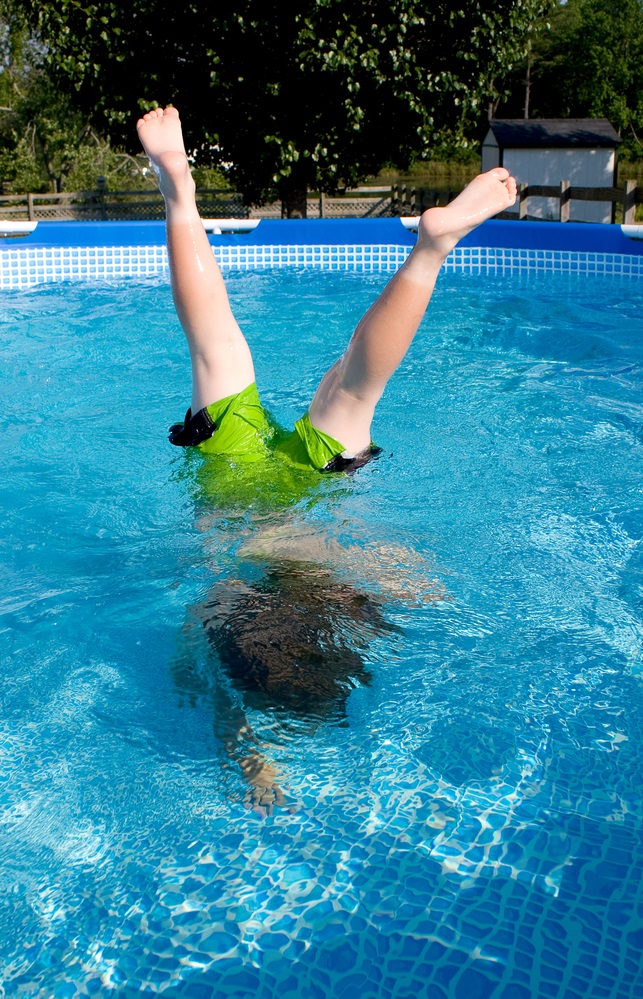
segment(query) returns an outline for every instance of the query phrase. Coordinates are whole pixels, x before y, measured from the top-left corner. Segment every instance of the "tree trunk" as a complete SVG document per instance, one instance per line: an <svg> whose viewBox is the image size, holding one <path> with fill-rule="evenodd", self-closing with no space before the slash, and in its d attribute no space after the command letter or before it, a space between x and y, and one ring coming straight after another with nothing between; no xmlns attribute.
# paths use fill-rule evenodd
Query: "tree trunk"
<svg viewBox="0 0 643 999"><path fill-rule="evenodd" d="M289 177L285 178L279 186L279 193L282 204L282 217L289 218L307 218L307 181L305 165L300 162L295 164Z"/></svg>
<svg viewBox="0 0 643 999"><path fill-rule="evenodd" d="M525 90L525 97L523 119L529 119L530 105L531 79L531 56L529 55L526 69Z"/></svg>
<svg viewBox="0 0 643 999"><path fill-rule="evenodd" d="M40 146L45 167L53 188L53 193L60 193L62 189L62 176L56 175L55 169L52 161L49 155L49 149L48 144L45 140L40 140Z"/></svg>
<svg viewBox="0 0 643 999"><path fill-rule="evenodd" d="M307 190L304 186L299 188L286 191L282 197L282 216L286 218L307 218Z"/></svg>

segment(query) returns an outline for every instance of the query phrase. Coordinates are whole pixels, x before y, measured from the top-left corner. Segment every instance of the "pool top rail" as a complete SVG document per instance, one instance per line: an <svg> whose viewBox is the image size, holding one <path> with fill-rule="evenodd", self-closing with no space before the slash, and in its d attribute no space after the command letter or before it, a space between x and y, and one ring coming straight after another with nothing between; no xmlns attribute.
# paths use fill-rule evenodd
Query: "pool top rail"
<svg viewBox="0 0 643 999"><path fill-rule="evenodd" d="M413 245L416 237L412 232L420 220L416 217L381 219L313 219L309 220L203 219L212 244L234 242L258 245ZM594 252L641 253L643 249L633 241L643 239L643 225L611 225L585 223L523 222L516 226L515 221L491 220L478 227L461 241L461 246L477 246ZM165 223L161 221L78 222L74 221L0 222L0 248L23 246L133 246L165 244Z"/></svg>

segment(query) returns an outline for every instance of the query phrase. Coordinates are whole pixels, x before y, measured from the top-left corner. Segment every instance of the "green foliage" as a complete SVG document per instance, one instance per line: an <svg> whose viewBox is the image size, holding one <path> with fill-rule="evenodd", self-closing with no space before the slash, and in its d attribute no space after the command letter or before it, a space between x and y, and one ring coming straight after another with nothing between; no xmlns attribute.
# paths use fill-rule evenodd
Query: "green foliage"
<svg viewBox="0 0 643 999"><path fill-rule="evenodd" d="M388 162L404 168L439 144L466 145L472 127L503 90L502 80L521 56L535 24L549 6L549 0L462 0L458 6L442 0L230 0L215 15L208 0L192 0L184 7L164 0L98 0L81 4L76 0L14 0L44 42L49 71L100 129L106 124L114 138L134 144L131 114L151 106L152 100L179 105L190 150L199 164L232 162L230 177L249 201L260 202L277 192L287 200L307 187L331 192L339 186L355 184Z"/></svg>
<svg viewBox="0 0 643 999"><path fill-rule="evenodd" d="M91 132L77 148L65 180L65 189L71 191L96 190L98 177L104 178L108 189L121 191L151 188L156 188L156 180L149 177L149 171L142 158L140 162L128 154L112 149L108 141L102 139Z"/></svg>
<svg viewBox="0 0 643 999"><path fill-rule="evenodd" d="M90 189L95 189L98 176L105 176L110 186L122 188L142 185L141 168L130 156L113 150L108 142L97 135L69 96L55 86L43 62L43 50L18 16L9 21L3 19L0 6L0 159L0 183L3 189L14 193Z"/></svg>
<svg viewBox="0 0 643 999"><path fill-rule="evenodd" d="M625 140L620 155L643 156L643 0L569 0L557 4L551 19L551 29L536 40L532 55L531 117L607 117ZM503 116L518 110L516 98L502 109ZM520 94L521 86L515 80L514 95Z"/></svg>
<svg viewBox="0 0 643 999"><path fill-rule="evenodd" d="M17 140L15 144L4 141L0 143L0 183L5 193L44 192L48 186L42 175L42 171L34 149L33 131L19 138L12 134L12 138Z"/></svg>
<svg viewBox="0 0 643 999"><path fill-rule="evenodd" d="M231 186L229 178L224 170L218 167L201 165L192 168L192 174L197 188L208 189L230 190Z"/></svg>

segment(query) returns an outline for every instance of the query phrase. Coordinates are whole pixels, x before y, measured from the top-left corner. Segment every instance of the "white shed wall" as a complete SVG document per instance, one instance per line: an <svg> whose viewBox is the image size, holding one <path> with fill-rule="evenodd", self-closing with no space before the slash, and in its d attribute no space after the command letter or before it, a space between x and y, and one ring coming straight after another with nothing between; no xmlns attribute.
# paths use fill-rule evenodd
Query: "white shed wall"
<svg viewBox="0 0 643 999"><path fill-rule="evenodd" d="M518 183L542 185L559 185L562 180L569 180L572 186L589 187L612 187L614 178L615 154L614 149L556 149L504 149L503 164L516 178ZM570 221L610 223L612 208L610 202L584 202L572 200L570 204ZM559 220L559 204L556 198L531 198L527 201L529 215L545 219ZM515 208L509 210L518 212L517 202Z"/></svg>
<svg viewBox="0 0 643 999"><path fill-rule="evenodd" d="M496 142L490 143L485 140L482 147L482 162L481 167L483 173L494 168L500 165L500 150Z"/></svg>

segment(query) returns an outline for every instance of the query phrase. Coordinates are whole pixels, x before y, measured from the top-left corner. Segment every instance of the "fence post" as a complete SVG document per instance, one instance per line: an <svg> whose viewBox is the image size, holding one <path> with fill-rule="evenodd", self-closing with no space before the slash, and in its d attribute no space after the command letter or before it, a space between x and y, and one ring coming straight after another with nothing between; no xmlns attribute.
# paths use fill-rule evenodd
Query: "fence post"
<svg viewBox="0 0 643 999"><path fill-rule="evenodd" d="M325 203L326 197L324 192L320 192L319 201L319 218L325 218Z"/></svg>
<svg viewBox="0 0 643 999"><path fill-rule="evenodd" d="M524 182L519 185L519 220L526 220L528 215L528 184Z"/></svg>
<svg viewBox="0 0 643 999"><path fill-rule="evenodd" d="M31 221L34 219L34 213L33 194L28 192L27 198L28 216L28 220Z"/></svg>
<svg viewBox="0 0 643 999"><path fill-rule="evenodd" d="M391 202L392 212L394 216L399 216L399 189L397 184L392 186L391 193Z"/></svg>
<svg viewBox="0 0 643 999"><path fill-rule="evenodd" d="M98 196L101 218L101 220L107 220L106 201L106 197L107 183L106 178L101 176L97 178L97 186Z"/></svg>
<svg viewBox="0 0 643 999"><path fill-rule="evenodd" d="M623 196L623 224L634 224L635 218L637 181L629 179L625 181L625 186Z"/></svg>
<svg viewBox="0 0 643 999"><path fill-rule="evenodd" d="M571 182L568 180L562 180L560 186L560 222L569 222L570 218L570 192Z"/></svg>

